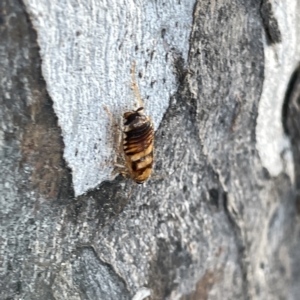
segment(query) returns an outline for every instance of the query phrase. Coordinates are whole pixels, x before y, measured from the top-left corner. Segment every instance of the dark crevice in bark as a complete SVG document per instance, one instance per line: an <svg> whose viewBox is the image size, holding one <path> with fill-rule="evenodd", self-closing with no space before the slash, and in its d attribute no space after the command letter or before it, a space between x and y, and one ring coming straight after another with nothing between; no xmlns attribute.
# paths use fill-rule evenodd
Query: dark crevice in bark
<svg viewBox="0 0 300 300"><path fill-rule="evenodd" d="M292 74L286 90L285 96L282 109L282 121L284 130L287 135L291 135L289 126L290 126L289 122L290 113L291 115L290 109L291 103L293 99L295 91L295 89L298 89L299 80L300 76L300 66L298 66Z"/></svg>
<svg viewBox="0 0 300 300"><path fill-rule="evenodd" d="M272 4L270 0L262 0L260 10L262 21L265 31L268 43L271 44L281 43L282 39L281 34L278 23L273 11Z"/></svg>
<svg viewBox="0 0 300 300"><path fill-rule="evenodd" d="M284 129L286 134L290 137L291 141L294 162L295 182L296 193L297 203L297 209L300 214L300 66L298 66L292 75L286 91L286 93L282 109L282 121Z"/></svg>

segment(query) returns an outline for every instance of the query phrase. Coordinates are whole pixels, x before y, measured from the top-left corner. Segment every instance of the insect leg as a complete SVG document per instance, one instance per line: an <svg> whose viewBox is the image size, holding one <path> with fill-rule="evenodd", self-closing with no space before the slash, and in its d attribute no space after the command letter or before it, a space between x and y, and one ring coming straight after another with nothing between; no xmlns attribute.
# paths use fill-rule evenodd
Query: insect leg
<svg viewBox="0 0 300 300"><path fill-rule="evenodd" d="M114 130L112 135L113 137L113 147L115 151L113 159L113 164L115 168L115 169L112 174L113 177L116 173L121 173L124 177L126 172L128 174L126 166L124 166L124 161L122 145L122 131L118 123L114 118L112 114L109 110L107 106L104 106L104 109L107 113L113 125ZM121 164L118 163L121 162Z"/></svg>
<svg viewBox="0 0 300 300"><path fill-rule="evenodd" d="M119 124L118 123L114 118L108 107L107 107L105 104L104 109L108 115L111 121L115 127L119 128Z"/></svg>
<svg viewBox="0 0 300 300"><path fill-rule="evenodd" d="M132 83L132 87L134 91L134 92L139 104L139 107L143 107L144 105L141 97L140 92L138 88L138 86L136 82L135 71L136 66L136 62L134 60L132 66L131 71Z"/></svg>

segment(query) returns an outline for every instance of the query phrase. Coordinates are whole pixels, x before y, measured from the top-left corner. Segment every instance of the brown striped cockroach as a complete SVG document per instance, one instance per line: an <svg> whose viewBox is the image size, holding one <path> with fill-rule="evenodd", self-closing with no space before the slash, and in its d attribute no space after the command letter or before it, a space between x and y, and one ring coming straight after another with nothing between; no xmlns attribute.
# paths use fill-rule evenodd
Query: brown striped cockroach
<svg viewBox="0 0 300 300"><path fill-rule="evenodd" d="M143 104L135 78L135 62L134 62L131 70L132 78L132 85L136 96L140 106L137 110L133 111L125 112L123 116L124 118L124 124L122 145L126 163L127 170L132 180L139 184L144 183L150 176L152 172L154 156L153 158L154 142L154 128L153 123L150 117L145 115L144 112Z"/></svg>
<svg viewBox="0 0 300 300"><path fill-rule="evenodd" d="M134 60L131 70L132 87L139 104L139 108L135 110L125 112L123 115L123 125L121 129L122 137L120 148L125 165L119 164L114 164L118 168L118 172L125 176L129 175L132 180L137 184L141 184L148 180L152 172L154 159L153 155L154 145L154 127L150 116L145 116L144 111L143 102L136 82L135 73L135 68L136 64ZM112 120L113 118L107 107L104 107Z"/></svg>

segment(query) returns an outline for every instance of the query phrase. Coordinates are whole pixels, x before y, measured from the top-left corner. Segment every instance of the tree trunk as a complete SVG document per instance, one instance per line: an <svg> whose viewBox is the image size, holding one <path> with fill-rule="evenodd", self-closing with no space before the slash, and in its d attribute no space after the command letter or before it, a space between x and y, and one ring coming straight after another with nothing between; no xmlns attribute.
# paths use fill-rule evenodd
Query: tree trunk
<svg viewBox="0 0 300 300"><path fill-rule="evenodd" d="M300 299L300 239L299 207L300 183L300 68L300 5L297 0L283 1L261 0L242 1L172 0L165 1L25 0L1 0L0 5L0 115L0 199L1 203L0 272L0 299L105 299ZM142 186L134 186L129 178L112 175L114 157L120 155L115 139L117 130L106 112L107 107L117 122L125 111L136 109L137 101L131 88L131 67L136 60L136 80L144 102L146 114L152 117L155 127L155 163L153 176Z"/></svg>

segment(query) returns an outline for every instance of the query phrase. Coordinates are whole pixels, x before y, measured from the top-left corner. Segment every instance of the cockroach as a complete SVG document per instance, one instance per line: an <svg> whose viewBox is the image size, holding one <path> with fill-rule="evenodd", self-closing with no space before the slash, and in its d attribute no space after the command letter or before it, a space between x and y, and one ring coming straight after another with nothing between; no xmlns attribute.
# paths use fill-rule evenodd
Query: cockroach
<svg viewBox="0 0 300 300"><path fill-rule="evenodd" d="M145 115L144 112L143 103L136 83L135 74L135 62L134 62L131 70L132 78L132 86L140 106L137 110L133 111L125 112L123 116L124 120L123 139L122 143L128 174L137 184L142 184L151 176L154 159L153 155L154 145L154 128L153 123L150 117Z"/></svg>
<svg viewBox="0 0 300 300"><path fill-rule="evenodd" d="M123 149L127 168L130 176L135 183L141 184L145 182L150 176L152 171L153 163L154 132L153 124L150 117L145 115L143 112L143 107L139 107L136 111L132 111L124 113Z"/></svg>
<svg viewBox="0 0 300 300"><path fill-rule="evenodd" d="M152 172L154 159L153 151L154 149L154 126L150 116L145 116L144 111L143 102L136 82L135 73L135 68L136 64L134 60L131 70L132 87L139 104L139 108L135 110L124 112L123 117L122 140L120 149L123 155L125 166L117 164L114 165L119 169L118 171L123 175L129 175L132 180L137 184L141 184L148 180ZM107 107L104 107L112 120L113 118Z"/></svg>

